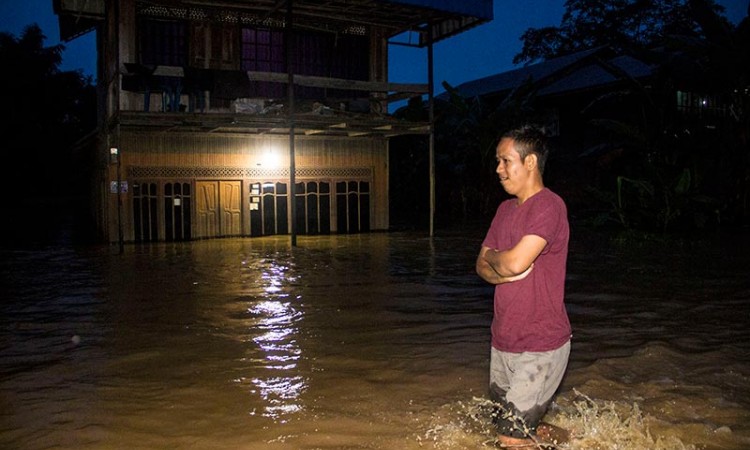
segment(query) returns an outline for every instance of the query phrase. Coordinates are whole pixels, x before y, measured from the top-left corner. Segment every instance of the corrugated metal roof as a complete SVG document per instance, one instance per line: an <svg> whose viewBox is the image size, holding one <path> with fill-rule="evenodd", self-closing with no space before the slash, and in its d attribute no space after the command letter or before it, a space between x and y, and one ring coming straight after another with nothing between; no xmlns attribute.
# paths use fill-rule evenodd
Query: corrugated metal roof
<svg viewBox="0 0 750 450"><path fill-rule="evenodd" d="M600 65L592 64L583 67L569 75L562 78L541 89L537 94L541 96L552 95L573 91L608 85L622 80L622 77L614 74ZM620 70L630 78L639 79L652 75L653 71L653 67L641 61L630 56L619 56L607 61L610 64Z"/></svg>
<svg viewBox="0 0 750 450"><path fill-rule="evenodd" d="M653 73L653 67L635 58L626 55L612 56L607 48L600 47L552 59L539 63L463 83L455 87L463 97L472 97L503 93L520 86L525 82L529 81L540 84L539 96L551 95L605 85L621 80L623 76L637 79L649 76ZM614 69L622 72L618 75L607 69L606 64L611 65ZM445 100L449 98L448 92L437 96L438 99Z"/></svg>

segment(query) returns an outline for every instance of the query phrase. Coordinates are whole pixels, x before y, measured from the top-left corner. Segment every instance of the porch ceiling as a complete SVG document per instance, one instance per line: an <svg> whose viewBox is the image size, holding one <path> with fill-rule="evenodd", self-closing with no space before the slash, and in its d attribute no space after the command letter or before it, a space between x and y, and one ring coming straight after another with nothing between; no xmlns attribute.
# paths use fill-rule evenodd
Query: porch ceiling
<svg viewBox="0 0 750 450"><path fill-rule="evenodd" d="M273 117L233 114L224 114L120 112L120 123L123 130L139 132L190 133L289 135L290 127L289 119L285 117ZM299 114L294 117L295 136L350 137L362 137L387 138L402 135L429 135L429 122L406 122L391 118L323 116L311 114Z"/></svg>

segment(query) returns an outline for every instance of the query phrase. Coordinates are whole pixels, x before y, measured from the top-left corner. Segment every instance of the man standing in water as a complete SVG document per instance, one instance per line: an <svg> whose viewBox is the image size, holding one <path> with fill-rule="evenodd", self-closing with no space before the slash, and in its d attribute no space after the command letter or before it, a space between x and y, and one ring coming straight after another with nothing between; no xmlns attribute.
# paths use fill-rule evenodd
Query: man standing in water
<svg viewBox="0 0 750 450"><path fill-rule="evenodd" d="M544 133L536 127L525 126L503 134L496 150L497 165L496 172L505 191L513 197L500 204L482 245L476 264L476 271L481 278L495 285L490 367L490 398L499 404L494 420L499 432L498 440L503 447L532 445L538 442L568 439L564 430L540 422L561 382L567 366L570 349L571 329L564 303L564 292L569 233L566 205L560 197L544 186L543 173L548 154L548 147Z"/></svg>

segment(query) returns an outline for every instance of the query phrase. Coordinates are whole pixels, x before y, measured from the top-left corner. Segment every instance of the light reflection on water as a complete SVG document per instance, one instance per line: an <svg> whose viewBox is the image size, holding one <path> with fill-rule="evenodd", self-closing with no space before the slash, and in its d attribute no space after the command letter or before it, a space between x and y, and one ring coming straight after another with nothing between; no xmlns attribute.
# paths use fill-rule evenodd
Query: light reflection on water
<svg viewBox="0 0 750 450"><path fill-rule="evenodd" d="M251 275L257 271L264 297L248 307L248 315L253 318L248 331L261 333L252 338L252 342L265 354L265 361L259 367L267 369L269 373L289 374L285 376L249 377L255 387L253 392L257 392L265 403L264 416L283 421L285 416L300 411L302 407L297 400L307 387L307 381L297 370L302 351L297 340L300 323L304 318L302 312L293 306L292 301L299 304L301 300L300 296L292 297L285 291L285 287L297 282L288 267L275 260L266 259L260 261L258 268L251 262L243 261L243 266Z"/></svg>
<svg viewBox="0 0 750 450"><path fill-rule="evenodd" d="M443 449L483 448L492 440L484 406L492 292L472 271L483 229L444 232L432 240L418 233L376 233L370 235L299 237L299 248L290 249L287 237L128 246L123 256L110 247L79 248L57 242L1 248L3 274L0 316L0 448L155 448L296 449L306 448ZM578 234L569 260L568 305L575 334L571 365L553 414L579 427L584 422L607 432L599 435L588 429L593 444L570 448L643 448L648 432L671 444L664 449L702 445L709 449L744 449L750 446L750 332L746 329L750 282L744 269L750 261L746 237L702 245L613 246ZM605 422L611 401L628 424ZM596 400L579 411L582 397ZM622 445L626 438L642 447ZM647 418L641 421L633 405Z"/></svg>

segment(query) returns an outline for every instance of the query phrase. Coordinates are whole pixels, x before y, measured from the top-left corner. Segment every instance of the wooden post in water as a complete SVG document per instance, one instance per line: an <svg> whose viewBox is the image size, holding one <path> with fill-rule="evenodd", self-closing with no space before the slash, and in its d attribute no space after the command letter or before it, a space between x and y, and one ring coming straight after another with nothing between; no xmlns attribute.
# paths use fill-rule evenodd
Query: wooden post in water
<svg viewBox="0 0 750 450"><path fill-rule="evenodd" d="M288 191L290 202L290 224L291 244L293 247L297 245L296 232L296 180L295 173L296 169L295 154L295 131L294 110L295 106L294 101L294 77L292 59L294 48L292 43L293 35L293 0L287 0L286 20L285 29L285 56L288 72L288 84L287 88L288 98L289 151L289 187Z"/></svg>
<svg viewBox="0 0 750 450"><path fill-rule="evenodd" d="M436 198L435 197L435 159L434 124L434 100L433 96L434 88L433 57L433 50L432 27L428 25L428 49L428 97L429 119L429 169L430 191L430 208L429 231L430 237L434 236L434 222Z"/></svg>
<svg viewBox="0 0 750 450"><path fill-rule="evenodd" d="M120 147L120 129L119 118L118 122L115 126L115 131L114 146L117 150L116 172L117 204L118 235L119 254L124 254L124 235L122 217L123 200L122 197L122 181L121 170L122 150Z"/></svg>

